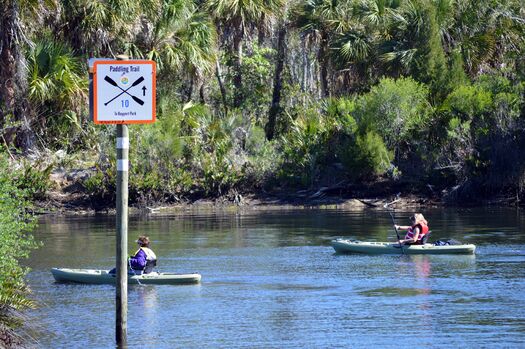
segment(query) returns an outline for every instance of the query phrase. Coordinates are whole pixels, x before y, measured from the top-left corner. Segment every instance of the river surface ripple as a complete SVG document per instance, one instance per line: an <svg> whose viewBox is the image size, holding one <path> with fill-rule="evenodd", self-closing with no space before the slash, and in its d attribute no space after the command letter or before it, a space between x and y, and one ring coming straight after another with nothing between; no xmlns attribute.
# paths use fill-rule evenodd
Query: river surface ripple
<svg viewBox="0 0 525 349"><path fill-rule="evenodd" d="M339 237L376 241L394 241L389 212L373 210L351 211L321 209L252 211L192 211L185 214L130 217L129 228L130 253L137 234L148 234L153 241L152 247L159 258L158 270L166 272L198 272L203 275L201 285L173 286L130 286L128 297L128 346L135 348L397 348L405 347L474 348L525 348L525 244L525 213L520 209L432 209L425 212L433 232L433 239L453 238L478 245L476 256L406 256L335 255L329 240ZM28 314L28 331L38 348L113 348L115 343L115 287L106 285L55 284L49 269L53 267L108 269L114 265L115 251L115 218L111 216L77 217L42 216L34 236L45 245L32 254L28 263L32 270L27 278L39 307ZM408 224L409 212L396 212L397 224Z"/></svg>

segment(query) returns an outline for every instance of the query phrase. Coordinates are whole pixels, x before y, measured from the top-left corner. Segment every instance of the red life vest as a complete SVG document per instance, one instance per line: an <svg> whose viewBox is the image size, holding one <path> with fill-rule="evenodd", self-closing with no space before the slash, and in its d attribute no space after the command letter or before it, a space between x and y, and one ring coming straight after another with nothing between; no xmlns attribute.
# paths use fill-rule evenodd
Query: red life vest
<svg viewBox="0 0 525 349"><path fill-rule="evenodd" d="M422 240L425 235L428 234L429 230L428 226L426 224L422 223L418 223L409 228L405 237L405 239L411 239L413 238L415 233L414 232L415 228L418 227L420 231L419 232L418 238L416 242L413 243L416 244L422 244Z"/></svg>

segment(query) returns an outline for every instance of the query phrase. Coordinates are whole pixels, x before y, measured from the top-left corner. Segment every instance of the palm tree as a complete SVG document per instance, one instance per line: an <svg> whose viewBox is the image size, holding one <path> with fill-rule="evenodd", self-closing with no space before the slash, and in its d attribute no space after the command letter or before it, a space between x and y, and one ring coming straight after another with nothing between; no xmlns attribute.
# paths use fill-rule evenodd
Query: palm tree
<svg viewBox="0 0 525 349"><path fill-rule="evenodd" d="M472 77L477 74L483 69L484 64L495 66L502 61L507 53L515 54L519 52L519 46L524 43L525 20L521 11L520 1L516 0L503 2L496 2L489 0L471 0L458 2L451 0L438 0L432 1L422 0L403 3L400 9L400 16L395 17L390 26L389 37L382 44L380 48L382 61L389 65L392 70L397 70L404 74L409 73L420 75L426 72L439 75L436 67L442 65L443 54L437 51L444 51L449 55L457 50L461 50L465 67ZM424 82L430 78L420 76Z"/></svg>
<svg viewBox="0 0 525 349"><path fill-rule="evenodd" d="M399 18L399 14L398 10L401 2L400 0L359 0L354 7L354 15L363 23L367 25L375 31L377 31L382 35L388 35L387 30L393 19Z"/></svg>
<svg viewBox="0 0 525 349"><path fill-rule="evenodd" d="M49 40L43 40L35 43L29 52L27 60L29 73L28 80L28 93L29 99L37 103L44 104L50 102L56 104L62 109L69 109L78 110L87 94L87 82L84 76L84 71L79 58L74 56L72 51L68 47L63 44Z"/></svg>
<svg viewBox="0 0 525 349"><path fill-rule="evenodd" d="M419 34L423 25L423 19L415 2L407 2L400 10L400 16L393 18L389 25L387 34L383 39L378 41L378 54L380 61L383 65L383 69L390 75L395 77L408 74L410 67L413 63L417 48L414 42Z"/></svg>
<svg viewBox="0 0 525 349"><path fill-rule="evenodd" d="M65 45L58 42L53 42L49 37L36 42L29 51L27 59L28 75L28 86L27 93L35 114L33 122L38 128L38 132L47 136L45 140L51 143L58 141L58 146L64 146L63 141L72 141L73 129L79 133L83 133L82 123L79 116L87 96L87 82L84 69L79 58L74 56L72 51Z"/></svg>
<svg viewBox="0 0 525 349"><path fill-rule="evenodd" d="M282 81L282 75L286 58L286 38L288 26L288 6L285 6L283 15L279 21L277 33L277 53L274 76L272 100L268 114L268 121L265 127L265 133L268 140L274 139L277 117L281 111L281 107L280 103L281 99Z"/></svg>
<svg viewBox="0 0 525 349"><path fill-rule="evenodd" d="M16 140L17 145L24 149L31 147L33 142L33 134L29 126L29 107L25 99L26 85L24 47L30 43L27 35L29 31L24 25L25 19L36 18L40 4L38 0L2 0L0 4L0 63L0 114L0 133L5 143L10 144ZM10 121L14 121L20 127L11 127Z"/></svg>
<svg viewBox="0 0 525 349"><path fill-rule="evenodd" d="M142 31L138 36L136 44L128 45L127 51L134 57L145 57L156 61L159 71L174 72L186 72L190 80L190 86L188 90L188 101L191 97L196 79L199 83L204 76L210 74L214 68L216 47L216 31L208 16L190 1L184 0L163 0L161 10L157 16L150 19L151 27L145 24Z"/></svg>
<svg viewBox="0 0 525 349"><path fill-rule="evenodd" d="M446 77L447 62L443 46L442 33L438 25L437 8L433 1L423 0L416 2L406 2L399 8L399 13L389 25L388 36L380 45L379 49L380 59L385 65L386 70L393 76L405 75L409 74L419 81L434 85L435 92L439 89Z"/></svg>
<svg viewBox="0 0 525 349"><path fill-rule="evenodd" d="M14 107L15 99L15 93L21 89L15 78L19 70L17 64L22 56L21 47L23 43L22 33L20 29L21 23L19 1L4 1L0 3L0 57L3 63L0 67L0 79L6 83L0 84L0 101L4 101L2 107L10 110Z"/></svg>
<svg viewBox="0 0 525 349"><path fill-rule="evenodd" d="M330 95L330 91L328 75L330 62L330 49L335 36L342 33L348 28L349 18L351 14L351 2L348 0L306 0L298 5L294 10L293 18L294 26L297 27L310 47L317 46L317 59L319 64L320 74L320 84L321 94L324 98Z"/></svg>
<svg viewBox="0 0 525 349"><path fill-rule="evenodd" d="M226 40L231 40L231 53L233 57L233 69L234 71L233 82L235 89L233 107L239 107L243 100L241 65L242 67L243 47L243 41L248 34L253 30L255 26L263 26L270 22L282 7L284 0L246 0L242 1L234 0L207 0L206 5L208 10L216 20L217 24Z"/></svg>
<svg viewBox="0 0 525 349"><path fill-rule="evenodd" d="M59 34L67 40L75 51L87 54L91 57L113 57L122 52L125 43L133 40L133 36L142 18L154 16L160 9L159 0L115 0L111 1L97 0L60 0L60 13Z"/></svg>
<svg viewBox="0 0 525 349"><path fill-rule="evenodd" d="M399 0L358 0L344 5L346 16L338 20L344 24L338 27L343 29L334 33L330 46L330 59L339 74L338 80L342 86L338 89L334 87L334 92L343 88L347 91L366 90L382 73L378 58L378 49L383 41L390 39L388 29L393 21L400 17L399 10Z"/></svg>
<svg viewBox="0 0 525 349"><path fill-rule="evenodd" d="M518 0L499 2L485 0L477 1L472 0L456 3L456 19L449 29L452 43L456 47L460 47L466 67L471 76L480 73L483 68L484 64L495 66L503 62L504 58L508 53L513 54L520 52L520 47L525 41L525 19L523 11L523 4ZM484 18L483 22L479 18Z"/></svg>

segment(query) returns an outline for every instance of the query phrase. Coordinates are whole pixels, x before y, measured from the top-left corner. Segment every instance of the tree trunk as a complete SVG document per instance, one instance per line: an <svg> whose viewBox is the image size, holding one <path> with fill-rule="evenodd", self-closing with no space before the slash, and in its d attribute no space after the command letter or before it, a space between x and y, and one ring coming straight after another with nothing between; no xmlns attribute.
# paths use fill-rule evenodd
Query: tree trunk
<svg viewBox="0 0 525 349"><path fill-rule="evenodd" d="M234 107L239 107L242 103L243 98L242 87L242 71L241 73L242 65L242 44L243 34L241 29L240 32L235 36L233 41L234 57L234 73L233 82L235 90L234 93Z"/></svg>
<svg viewBox="0 0 525 349"><path fill-rule="evenodd" d="M302 54L301 52L302 60L303 70L301 86L301 90L302 92L306 92L308 87L308 75L310 62L308 61L306 44L304 40L302 43Z"/></svg>
<svg viewBox="0 0 525 349"><path fill-rule="evenodd" d="M2 13L0 16L0 58L1 62L0 67L0 99L2 114L2 123L5 122L5 114L12 113L15 103L15 95L18 89L16 75L17 77L17 61L20 56L20 48L17 43L17 34L19 23L18 5L16 0L3 1L0 10Z"/></svg>
<svg viewBox="0 0 525 349"><path fill-rule="evenodd" d="M199 89L199 93L200 101L202 104L206 104L206 97L205 84L206 83L202 82Z"/></svg>
<svg viewBox="0 0 525 349"><path fill-rule="evenodd" d="M282 82L282 73L284 68L284 64L286 56L285 46L286 42L286 24L282 23L278 33L277 52L277 58L274 77L272 101L269 112L268 121L265 128L266 134L266 138L269 140L273 140L275 133L275 129L277 117L281 110L280 102L281 98Z"/></svg>
<svg viewBox="0 0 525 349"><path fill-rule="evenodd" d="M31 147L34 139L34 135L30 127L30 123L26 116L28 109L26 94L26 76L24 68L25 62L25 58L22 52L22 43L25 39L23 35L18 0L5 0L0 3L0 120L0 128L5 130L2 135L8 145L13 144L23 149L27 149ZM15 127L9 127L7 124L9 116L14 116L13 121L20 121L21 126Z"/></svg>
<svg viewBox="0 0 525 349"><path fill-rule="evenodd" d="M263 46L266 34L266 28L264 24L266 22L266 18L264 14L262 14L262 15L257 26L258 30L257 32L258 38L258 45L260 49Z"/></svg>
<svg viewBox="0 0 525 349"><path fill-rule="evenodd" d="M326 35L322 34L320 45L318 53L319 71L320 71L321 97L329 97L328 74L328 59L327 44L328 46Z"/></svg>
<svg viewBox="0 0 525 349"><path fill-rule="evenodd" d="M220 65L218 59L216 61L216 68L215 72L218 82L218 83L221 93L224 109L225 115L229 114L228 113L228 109L226 92L222 79L222 75Z"/></svg>
<svg viewBox="0 0 525 349"><path fill-rule="evenodd" d="M190 84L188 89L187 94L186 102L190 102L192 98L194 86L195 80L194 74L191 74L190 80Z"/></svg>

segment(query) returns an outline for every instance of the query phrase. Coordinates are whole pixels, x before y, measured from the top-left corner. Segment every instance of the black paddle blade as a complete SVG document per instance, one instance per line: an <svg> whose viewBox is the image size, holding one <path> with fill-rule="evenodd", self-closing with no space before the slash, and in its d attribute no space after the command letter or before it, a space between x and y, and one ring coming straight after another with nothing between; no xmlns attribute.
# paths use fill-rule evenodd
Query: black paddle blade
<svg viewBox="0 0 525 349"><path fill-rule="evenodd" d="M145 104L144 103L142 100L135 96L131 96L135 102L136 102L141 105Z"/></svg>
<svg viewBox="0 0 525 349"><path fill-rule="evenodd" d="M144 77L141 76L141 77L136 80L131 86L133 86L133 87L139 84L144 81Z"/></svg>
<svg viewBox="0 0 525 349"><path fill-rule="evenodd" d="M112 85L118 87L117 83L112 79L110 77L106 75L104 79L106 81Z"/></svg>

